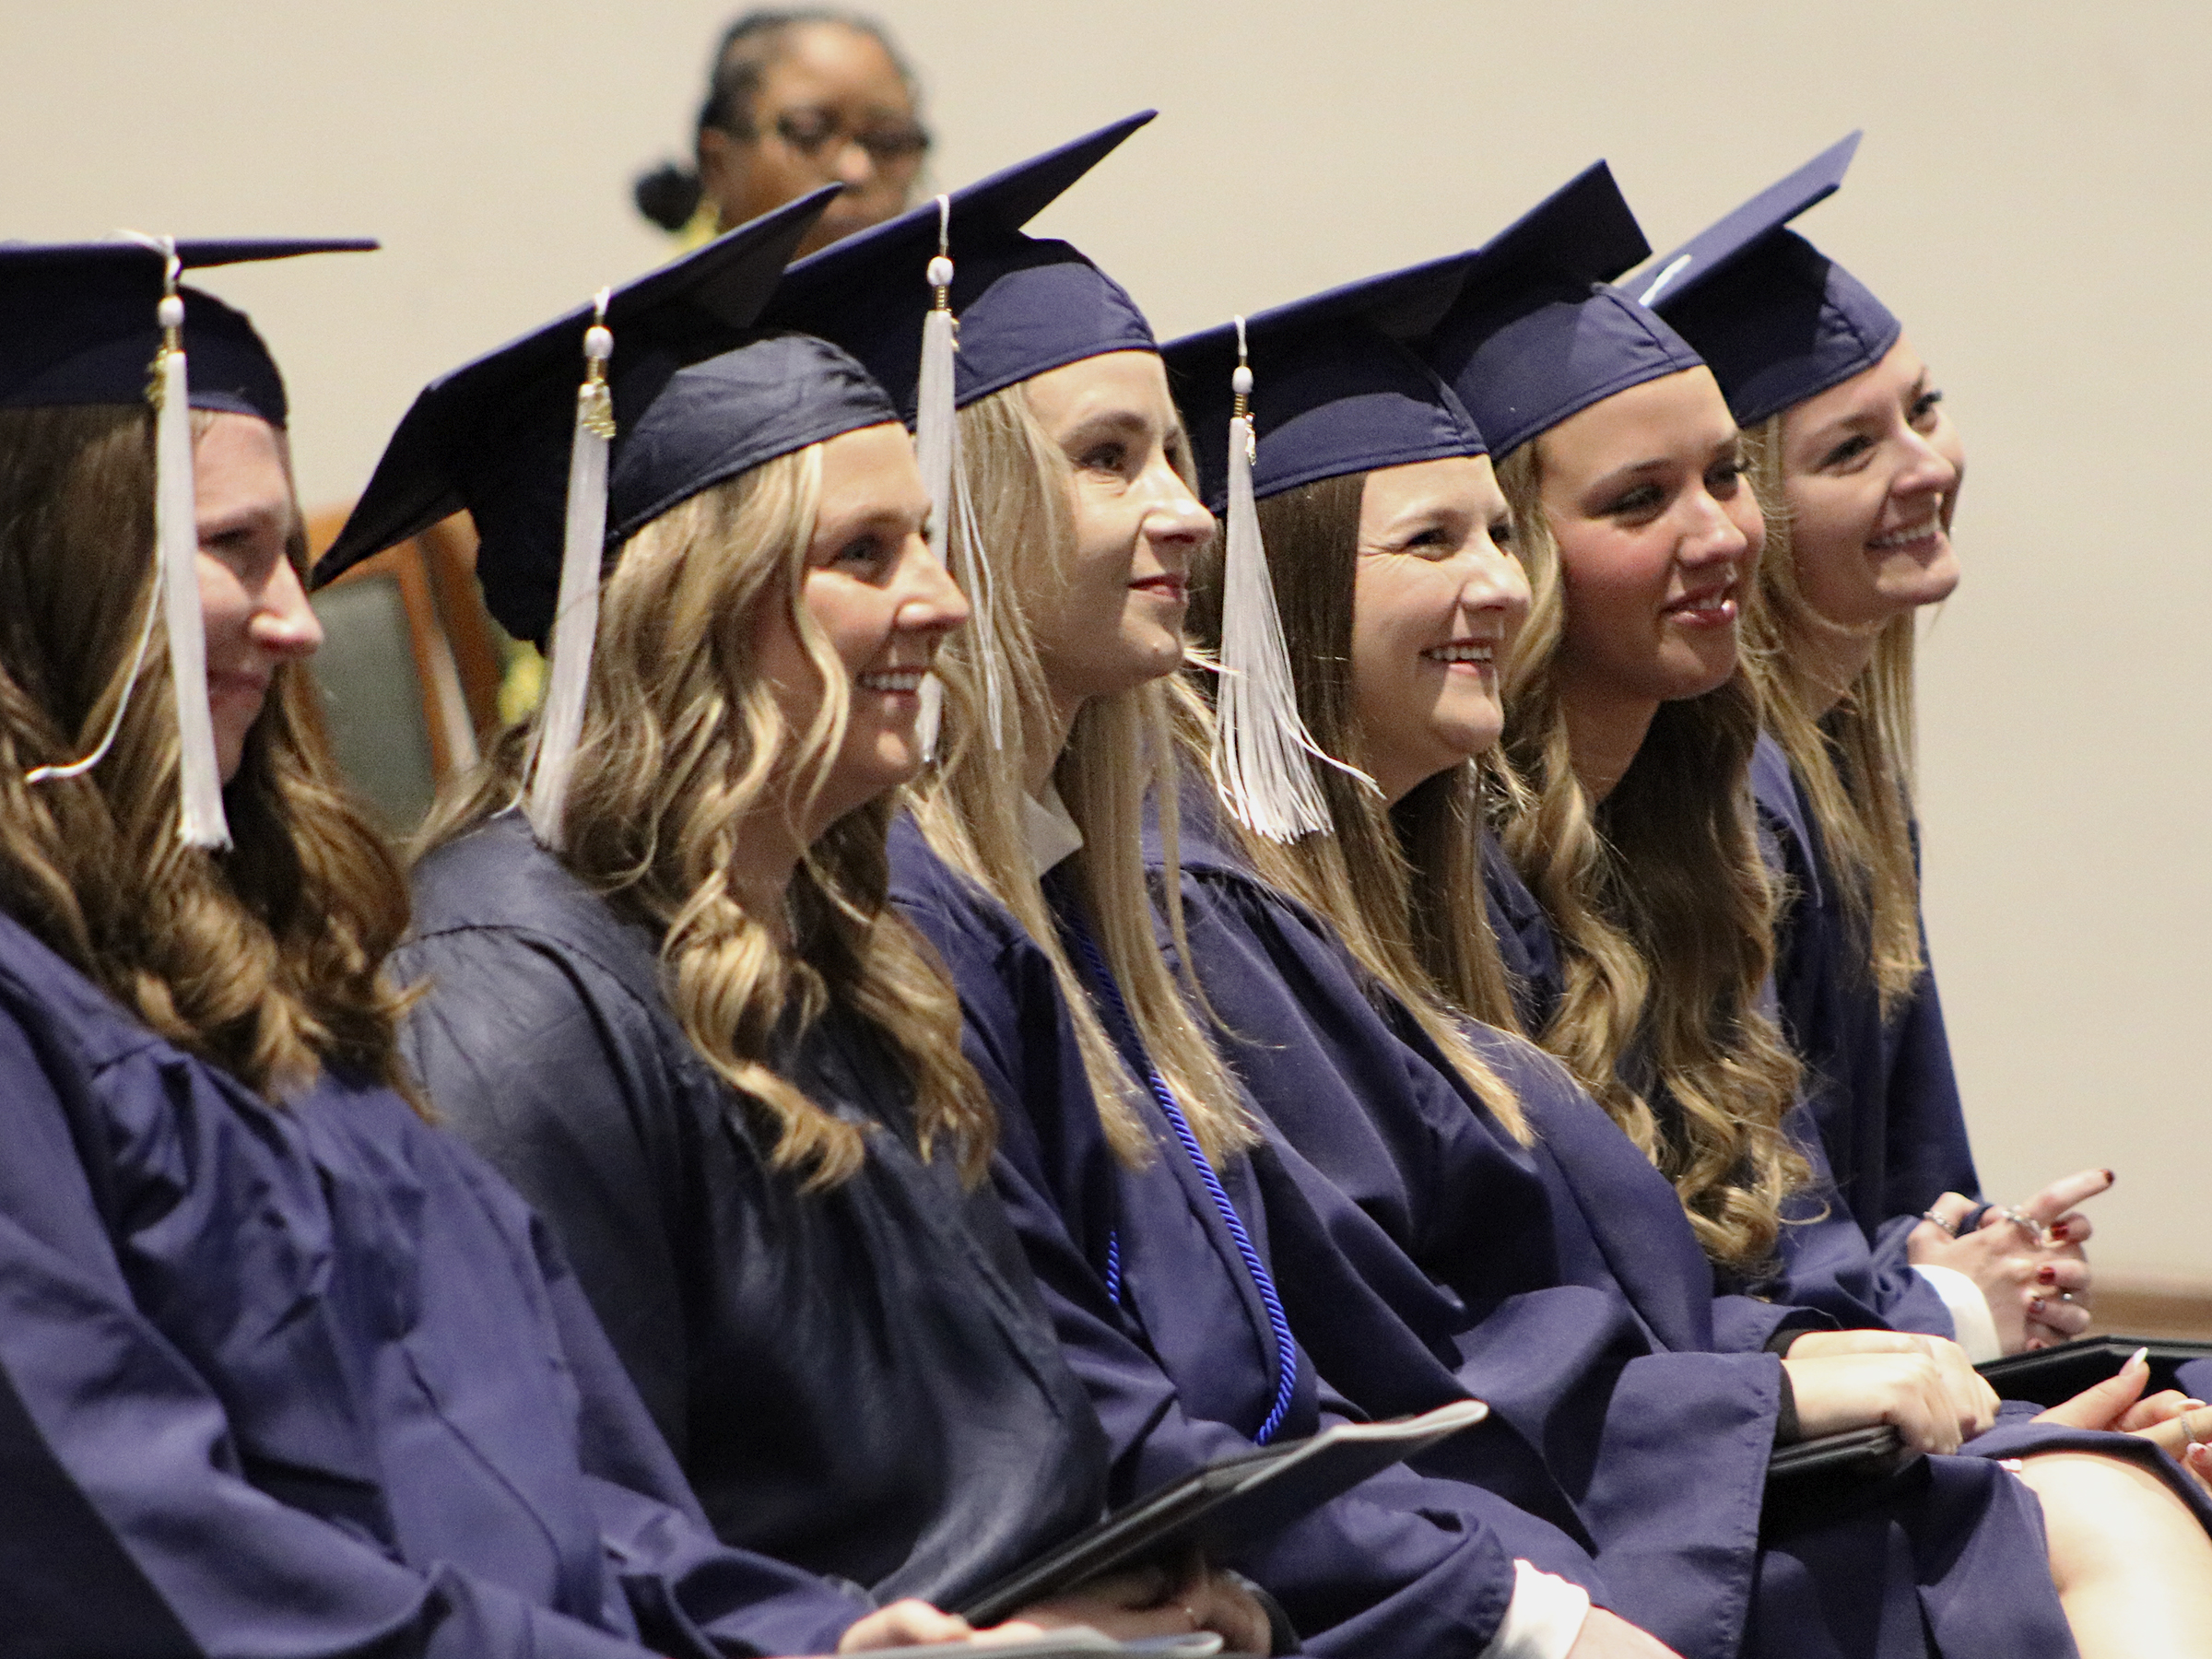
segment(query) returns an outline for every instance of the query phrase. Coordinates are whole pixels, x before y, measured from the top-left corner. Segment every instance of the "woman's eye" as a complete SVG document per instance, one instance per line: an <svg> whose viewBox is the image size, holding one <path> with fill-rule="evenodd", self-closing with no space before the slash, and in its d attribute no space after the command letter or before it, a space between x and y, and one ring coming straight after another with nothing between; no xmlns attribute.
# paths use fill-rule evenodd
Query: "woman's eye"
<svg viewBox="0 0 2212 1659"><path fill-rule="evenodd" d="M1838 444L1823 456L1819 465L1824 469L1841 467L1865 457L1873 448L1872 441L1862 434L1846 439Z"/></svg>
<svg viewBox="0 0 2212 1659"><path fill-rule="evenodd" d="M1914 428L1921 428L1933 420L1938 405L1943 401L1944 394L1939 390L1930 390L1916 400L1912 406L1910 419Z"/></svg>
<svg viewBox="0 0 2212 1659"><path fill-rule="evenodd" d="M1128 450L1126 445L1117 441L1097 444L1081 455L1077 464L1085 470L1120 475L1126 466Z"/></svg>
<svg viewBox="0 0 2212 1659"><path fill-rule="evenodd" d="M1721 463L1708 474L1708 488L1713 495L1724 497L1733 494L1740 484L1746 469L1744 462L1738 457Z"/></svg>
<svg viewBox="0 0 2212 1659"><path fill-rule="evenodd" d="M881 540L872 535L856 539L841 546L831 557L829 563L831 567L871 571L885 561L888 550Z"/></svg>
<svg viewBox="0 0 2212 1659"><path fill-rule="evenodd" d="M1633 487L1610 500L1601 511L1600 517L1629 517L1655 512L1664 502L1664 492L1655 485L1647 483Z"/></svg>
<svg viewBox="0 0 2212 1659"><path fill-rule="evenodd" d="M1509 552L1516 550L1518 538L1512 522L1509 519L1494 522L1489 528L1489 537L1495 547Z"/></svg>

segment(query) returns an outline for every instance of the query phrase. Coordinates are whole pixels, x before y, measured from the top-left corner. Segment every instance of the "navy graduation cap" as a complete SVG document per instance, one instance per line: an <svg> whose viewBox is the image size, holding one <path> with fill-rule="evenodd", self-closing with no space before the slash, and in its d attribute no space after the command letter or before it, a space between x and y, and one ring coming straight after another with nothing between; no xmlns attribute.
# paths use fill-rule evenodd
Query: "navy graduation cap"
<svg viewBox="0 0 2212 1659"><path fill-rule="evenodd" d="M1739 424L1751 426L1841 382L1880 360L1902 332L1899 321L1854 277L1786 227L1794 218L1838 190L1863 135L1855 131L1653 265L1627 286L1696 347L1711 366Z"/></svg>
<svg viewBox="0 0 2212 1659"><path fill-rule="evenodd" d="M466 508L480 537L477 567L488 609L514 637L545 641L554 621L580 382L602 383L611 406L602 551L611 553L639 528L682 500L770 459L847 430L896 418L881 392L847 355L816 339L759 336L754 327L789 254L837 189L831 186L782 206L430 382L403 418L347 523L315 571L319 582ZM593 342L608 346L594 378L586 350ZM595 327L612 338L586 342Z"/></svg>
<svg viewBox="0 0 2212 1659"><path fill-rule="evenodd" d="M1173 389L1189 426L1205 500L1218 514L1227 508L1230 419L1249 412L1254 441L1250 475L1255 499L1264 499L1320 479L1443 457L1486 453L1485 438L1457 395L1403 342L1424 335L1461 291L1470 258L1463 253L1344 286L1179 338L1162 348Z"/></svg>
<svg viewBox="0 0 2212 1659"><path fill-rule="evenodd" d="M102 241L41 244L0 241L0 408L139 404L147 398L149 369L165 342L157 312L167 288L169 243L122 238ZM281 429L288 412L281 376L270 354L245 315L197 288L179 287L190 407L254 415ZM371 252L378 244L368 239L279 239L178 240L173 244L178 272L329 252Z"/></svg>
<svg viewBox="0 0 2212 1659"><path fill-rule="evenodd" d="M849 355L821 339L755 328L791 253L839 187L828 187L785 206L431 382L404 417L347 524L316 571L321 581L466 507L479 534L477 567L488 607L512 634L550 644L551 671L532 770L528 813L540 840L559 848L567 775L579 740L605 563L636 531L685 500L771 460L849 431L898 419L886 395Z"/></svg>
<svg viewBox="0 0 2212 1659"><path fill-rule="evenodd" d="M1115 350L1158 348L1148 324L1127 292L1067 242L1028 236L1024 226L1156 114L1146 110L1026 160L812 254L789 270L764 320L835 341L859 359L885 387L911 425L917 420L925 320L936 304L928 273L933 255L948 256L952 271L943 303L959 322L952 404L959 408L1049 370Z"/></svg>
<svg viewBox="0 0 2212 1659"><path fill-rule="evenodd" d="M147 606L127 684L135 688L159 618L163 624L179 742L179 835L186 845L212 850L231 846L207 693L205 629L197 582L197 534L191 409L255 416L281 429L288 415L281 374L245 315L179 282L183 270L335 251L368 251L377 244L365 239L186 241L130 235L105 241L59 244L0 243L0 408L150 405L154 437L154 565L159 604ZM77 759L30 768L24 781L32 785L83 777L110 752L130 699L126 688L100 740Z"/></svg>
<svg viewBox="0 0 2212 1659"><path fill-rule="evenodd" d="M1422 348L1429 360L1456 391L1497 454L1505 455L1582 409L1641 382L1699 365L1700 359L1688 343L1631 297L1608 284L1650 253L1647 242L1604 161L1594 164L1469 257L1463 289Z"/></svg>

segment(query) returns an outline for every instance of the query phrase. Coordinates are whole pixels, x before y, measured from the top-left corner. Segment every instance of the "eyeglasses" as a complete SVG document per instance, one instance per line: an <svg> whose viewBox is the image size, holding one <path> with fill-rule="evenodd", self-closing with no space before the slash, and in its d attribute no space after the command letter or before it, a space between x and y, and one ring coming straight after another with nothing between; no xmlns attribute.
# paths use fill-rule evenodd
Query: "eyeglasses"
<svg viewBox="0 0 2212 1659"><path fill-rule="evenodd" d="M818 159L849 143L858 145L877 166L883 167L917 162L931 147L931 135L916 122L892 123L854 130L848 129L835 112L817 108L787 111L773 117L773 134L787 147L808 159ZM737 136L758 140L764 135L757 129L738 131Z"/></svg>

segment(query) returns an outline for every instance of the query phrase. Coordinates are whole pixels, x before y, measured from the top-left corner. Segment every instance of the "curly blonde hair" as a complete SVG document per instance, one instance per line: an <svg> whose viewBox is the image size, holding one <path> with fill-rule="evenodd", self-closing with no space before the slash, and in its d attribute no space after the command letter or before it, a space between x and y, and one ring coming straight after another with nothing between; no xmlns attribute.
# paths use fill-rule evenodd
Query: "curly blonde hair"
<svg viewBox="0 0 2212 1659"><path fill-rule="evenodd" d="M163 1037L217 1064L276 1103L333 1065L413 1095L399 1061L394 1032L406 1001L380 977L382 961L407 924L406 888L396 857L342 780L328 751L316 690L304 664L280 663L224 800L235 846L218 853L184 845L178 837L180 753L166 641L159 628L135 682L129 674L139 627L157 596L152 418L142 406L100 406L0 411L0 906ZM88 774L29 784L25 772L88 754L127 697L114 747ZM307 546L296 505L287 556L304 578Z"/></svg>
<svg viewBox="0 0 2212 1659"><path fill-rule="evenodd" d="M681 502L629 538L605 581L582 730L564 799L561 862L590 888L658 933L665 994L691 1043L772 1135L771 1164L818 1191L850 1178L865 1159L865 1130L818 1105L772 1067L777 1043L837 1003L856 1012L881 1038L914 1089L914 1119L923 1153L949 1142L969 1182L981 1179L995 1138L995 1114L961 1051L959 1003L926 945L888 901L888 800L843 815L806 851L778 918L749 910L731 876L740 829L759 813L781 813L795 833L829 777L845 732L851 699L844 667L799 598L820 497L820 445L784 455ZM484 769L441 806L420 839L425 849L456 838L516 800L535 735L535 715L505 733ZM781 606L825 688L818 710L803 730L794 728L755 663L755 623L770 606Z"/></svg>
<svg viewBox="0 0 2212 1659"><path fill-rule="evenodd" d="M1781 414L1745 430L1748 474L1768 513L1768 541L1742 617L1747 664L1760 698L1766 727L1783 747L1806 791L1850 917L1867 942L1883 1015L1894 1016L1924 970L1918 864L1911 820L1915 735L1914 668L1916 618L1909 611L1880 626L1870 661L1831 709L1818 707L1823 696L1799 670L1808 659L1807 643L1840 629L1815 610L1800 586L1784 488Z"/></svg>
<svg viewBox="0 0 2212 1659"><path fill-rule="evenodd" d="M1783 1128L1796 1088L1798 1065L1760 997L1771 963L1775 895L1748 817L1748 767L1759 731L1759 706L1745 668L1705 696L1662 704L1632 764L1602 804L1593 805L1573 772L1557 663L1566 613L1559 551L1544 504L1540 437L1499 462L1496 474L1512 508L1535 603L1507 664L1505 750L1525 791L1500 812L1500 842L1545 909L1559 937L1565 994L1539 1037L1675 1185L1708 1256L1753 1277L1771 1268L1785 1200L1810 1180L1810 1168Z"/></svg>
<svg viewBox="0 0 2212 1659"><path fill-rule="evenodd" d="M1101 1025L1090 994L1064 950L1029 853L1020 759L1056 730L1032 618L1053 597L1074 546L1070 463L1031 411L1020 383L978 400L959 414L963 462L994 579L970 599L991 615L939 653L948 692L944 758L919 791L918 821L939 853L1006 904L1049 957L1074 1019L1080 1051L1109 1141L1124 1162L1140 1167L1154 1151L1138 1100L1141 1091ZM1087 916L1147 1053L1209 1158L1218 1163L1257 1140L1241 1097L1192 1010L1195 989L1168 964L1154 930L1155 898L1177 942L1182 939L1173 787L1173 761L1171 677L1085 703L1053 767L1053 778L1085 841L1069 862ZM959 711L980 709L978 641L994 641L1005 689L997 741ZM1147 794L1155 798L1169 868L1156 888L1147 880L1141 837Z"/></svg>

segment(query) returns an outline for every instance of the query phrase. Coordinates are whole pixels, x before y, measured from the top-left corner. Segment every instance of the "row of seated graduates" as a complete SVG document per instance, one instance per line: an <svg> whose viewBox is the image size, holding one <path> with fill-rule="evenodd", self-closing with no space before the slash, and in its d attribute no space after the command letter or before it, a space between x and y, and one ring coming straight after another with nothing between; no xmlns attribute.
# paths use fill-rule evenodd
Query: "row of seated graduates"
<svg viewBox="0 0 2212 1659"><path fill-rule="evenodd" d="M65 1589L95 1567L132 1583L96 1641L218 1651L256 1630L490 1649L794 1651L951 1630L894 1595L951 1604L1101 1505L1242 1445L1477 1394L1492 1421L1239 1556L1249 1576L1130 1574L1079 1609L1125 1631L1211 1624L1246 1643L1349 1652L1659 1653L1799 1652L1809 1630L1845 1652L2063 1652L2070 1639L2035 1501L2005 1458L2089 1456L2143 1477L2124 1490L2203 1547L2194 1484L2144 1440L2010 1419L1863 1510L1774 1538L1759 1532L1765 1460L1836 1394L1793 1352L1840 1322L1879 1325L1873 1253L1848 1214L1777 1233L1830 1241L1724 1295L1682 1200L1606 1112L1525 1042L1446 1016L1415 973L1256 872L1255 841L1168 762L1205 748L1207 711L1176 683L1184 582L1209 536L1161 357L1135 303L1081 254L1020 227L1138 124L1129 122L774 275L818 200L782 212L432 385L407 418L324 573L464 507L477 522L486 601L514 633L554 641L553 695L436 826L395 977L424 987L415 1008L286 988L329 1022L305 1088L181 1003L149 1013L146 969L10 904L10 1066L32 1148L8 1184L26 1312L7 1342L22 1459L48 1482L9 1545ZM1654 369L1598 398L1535 353L1539 429L1647 386L1712 385L1687 345L1584 274L1559 311L1509 304L1618 249L1594 171L1478 253L1253 318L1260 498L1401 467L1487 478L1485 409L1474 362L1524 320L1630 319ZM255 888L269 845L334 835L264 779L313 771L312 740L224 681L226 619L206 605L211 711L242 725L223 763L238 844L166 858L280 938L288 896ZM961 453L949 500L964 600L921 541L931 503L899 426L931 428L921 369L940 236ZM603 522L563 542L580 345L612 394ZM1228 424L1201 411L1233 384L1218 333L1173 346L1206 492L1236 514ZM1994 1416L1913 1353L1855 1352L1916 1382L1912 1437L1945 1452ZM1147 852L1165 877L1165 930L1235 1038L1236 1078L1182 997L1145 884ZM151 355L152 265L135 261L107 312L79 326ZM272 364L250 372L198 406L274 430L283 418ZM547 1218L407 1111L390 1081L418 1084ZM252 330L197 294L184 331L196 373ZM372 972L397 931L321 877ZM572 651L571 577L618 551ZM918 675L934 662L947 690L923 773ZM176 799L141 768L68 794ZM116 1461L171 1425L176 1458ZM1480 555L1506 513L1462 516ZM1500 617L1529 603L1492 569Z"/></svg>

